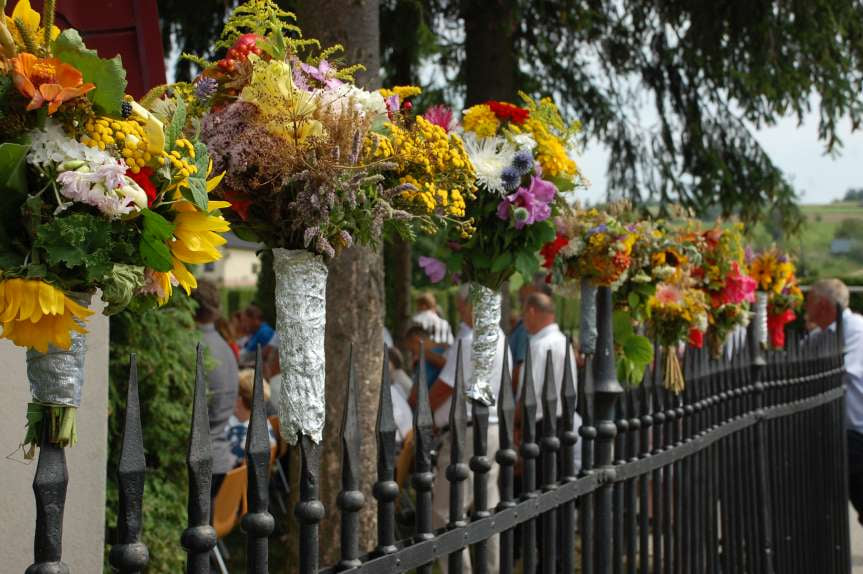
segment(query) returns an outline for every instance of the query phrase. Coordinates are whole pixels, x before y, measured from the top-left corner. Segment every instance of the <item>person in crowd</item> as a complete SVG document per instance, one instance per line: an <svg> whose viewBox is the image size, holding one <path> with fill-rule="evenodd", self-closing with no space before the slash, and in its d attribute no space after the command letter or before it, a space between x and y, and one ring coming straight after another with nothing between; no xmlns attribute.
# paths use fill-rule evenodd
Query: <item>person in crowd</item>
<svg viewBox="0 0 863 574"><path fill-rule="evenodd" d="M448 322L439 314L436 300L434 296L431 292L425 292L418 296L415 303L417 312L411 319L411 324L422 327L434 343L447 346L451 345L453 341L453 335L452 330Z"/></svg>
<svg viewBox="0 0 863 574"><path fill-rule="evenodd" d="M432 410L435 427L440 430L439 439L441 443L438 452L436 472L432 493L433 511L432 521L434 528L444 527L449 521L450 484L445 475L447 467L450 463L451 437L448 427L448 421L456 375L458 350L461 345L461 362L463 378L466 388L470 383L474 367L471 359L473 336L473 310L468 298L468 289L466 284L459 289L456 303L461 322L458 334L453 344L447 349L443 368L429 391L429 402ZM495 356L491 379L491 384L494 396L498 397L503 368L511 369L511 360L504 365L506 343L504 333L499 329L497 350ZM499 433L496 407L489 408L489 426L487 438L487 456L493 457L499 447ZM487 479L488 508L494 509L500 499L498 480L499 465L493 464ZM499 570L499 536L493 536L488 543L488 572L495 573ZM473 503L472 472L468 479L462 482L462 497L465 510ZM473 454L473 441L470 433L465 442L464 463L468 464ZM470 574L471 570L468 553L464 552L464 574ZM443 574L449 573L445 558L440 563ZM410 397L412 406L416 406L416 388ZM467 412L470 419L470 405Z"/></svg>
<svg viewBox="0 0 863 574"><path fill-rule="evenodd" d="M405 399L409 397L412 391L413 381L409 375L404 371L404 360L400 351L394 347L387 347L387 351L390 369L390 376L392 383L398 385Z"/></svg>
<svg viewBox="0 0 863 574"><path fill-rule="evenodd" d="M236 341L235 336L231 322L220 316L215 322L216 329L222 337L226 341L233 352L237 360L239 360L240 354L240 349Z"/></svg>
<svg viewBox="0 0 863 574"><path fill-rule="evenodd" d="M224 429L225 435L229 444L233 463L232 468L243 465L245 458L246 437L251 416L254 381L254 369L243 369L238 375L238 392L235 400L233 413L229 418ZM268 420L267 423L270 448L275 447L277 442L274 431ZM264 401L270 401L270 389L268 383L263 382Z"/></svg>
<svg viewBox="0 0 863 574"><path fill-rule="evenodd" d="M214 497L226 474L233 466L233 458L224 429L233 411L238 385L238 368L237 361L232 350L216 329L215 322L219 317L220 298L218 287L210 281L201 278L196 289L191 293L198 306L195 315L195 321L201 337L201 342L208 352L212 361L207 362L208 367L205 374L207 384L208 410L213 463L212 472L212 493Z"/></svg>
<svg viewBox="0 0 863 574"><path fill-rule="evenodd" d="M410 378L403 369L403 359L397 348L387 348L390 374L390 386L394 417L397 430L396 441L401 445L412 428L413 417L411 408L408 402L408 398L411 392L412 382Z"/></svg>
<svg viewBox="0 0 863 574"><path fill-rule="evenodd" d="M274 329L265 321L262 311L257 305L250 304L244 312L244 320L247 332L249 333L249 338L243 347L241 357L242 363L253 363L256 350L259 344L263 350L272 339L275 333Z"/></svg>
<svg viewBox="0 0 863 574"><path fill-rule="evenodd" d="M548 283L545 282L545 275L541 273L534 275L532 282L523 284L518 293L519 297L520 308L522 315L510 333L509 340L510 350L514 366L513 383L516 384L519 379L520 370L525 358L528 341L528 332L524 323L525 306L528 297L535 292L542 292L549 296L551 295L551 289Z"/></svg>
<svg viewBox="0 0 863 574"><path fill-rule="evenodd" d="M246 324L244 310L239 310L232 313L230 320L230 325L238 347L242 350L249 338L248 330Z"/></svg>
<svg viewBox="0 0 863 574"><path fill-rule="evenodd" d="M858 515L858 520L863 526L863 317L849 309L849 290L843 282L837 279L826 279L818 281L811 286L806 301L806 320L815 325L812 337L825 330L836 331L837 318L842 321L844 340L844 384L846 392L846 406L847 436L849 463L849 496L851 503Z"/></svg>
<svg viewBox="0 0 863 574"><path fill-rule="evenodd" d="M554 301L548 294L535 292L528 296L525 302L523 320L529 336L528 345L531 356L531 372L537 404L536 428L538 443L541 436L542 420L544 415L542 403L542 394L549 351L551 356L557 400L557 411L554 415L558 418L557 429L562 428L561 418L563 405L560 399L563 381L567 346L567 339L556 322ZM518 401L522 401L524 386L524 379L527 373L523 370L520 375ZM570 352L570 366L574 380L576 376L575 352ZM573 419L574 429L581 427L581 417L575 412ZM576 464L580 470L580 448L576 448ZM520 407L517 411L517 417L520 422Z"/></svg>
<svg viewBox="0 0 863 574"><path fill-rule="evenodd" d="M420 350L422 346L426 364L426 382L430 387L437 378L446 361L445 356L447 349L444 345L434 343L424 328L419 325L413 325L408 330L405 336L405 342L406 348L410 351L413 358L413 374L414 380L419 380Z"/></svg>

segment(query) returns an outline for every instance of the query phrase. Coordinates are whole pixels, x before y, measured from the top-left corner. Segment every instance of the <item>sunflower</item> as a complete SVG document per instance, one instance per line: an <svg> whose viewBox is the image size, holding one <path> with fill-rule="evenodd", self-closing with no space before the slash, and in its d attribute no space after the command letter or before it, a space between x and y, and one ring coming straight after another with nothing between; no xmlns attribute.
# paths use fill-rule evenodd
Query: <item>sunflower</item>
<svg viewBox="0 0 863 574"><path fill-rule="evenodd" d="M71 345L71 331L86 333L82 321L94 313L75 302L61 290L41 280L33 279L12 278L0 281L0 323L3 329L0 337L5 338L22 347L31 347L41 352L47 352L49 344L61 349L68 349Z"/></svg>

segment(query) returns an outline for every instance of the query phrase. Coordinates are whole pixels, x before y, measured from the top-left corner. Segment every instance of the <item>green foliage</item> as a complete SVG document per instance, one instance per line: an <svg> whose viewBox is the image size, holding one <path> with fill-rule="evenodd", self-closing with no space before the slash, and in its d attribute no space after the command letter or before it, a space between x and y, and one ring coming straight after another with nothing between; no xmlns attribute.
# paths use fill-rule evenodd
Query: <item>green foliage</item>
<svg viewBox="0 0 863 574"><path fill-rule="evenodd" d="M114 264L111 272L102 284L102 300L107 304L103 314L112 315L127 307L136 292L145 282L144 267L121 264Z"/></svg>
<svg viewBox="0 0 863 574"><path fill-rule="evenodd" d="M119 54L110 60L100 58L95 50L87 49L77 31L73 29L66 29L55 40L53 51L56 58L75 67L82 73L84 83L91 82L95 84L96 88L87 94L90 100L106 114L113 116L120 116L122 103L127 83L126 74Z"/></svg>
<svg viewBox="0 0 863 574"><path fill-rule="evenodd" d="M176 98L176 108L171 119L170 123L165 131L165 140L167 151L175 150L176 140L182 137L187 115L185 101L181 98Z"/></svg>
<svg viewBox="0 0 863 574"><path fill-rule="evenodd" d="M162 216L149 209L143 209L141 213L143 222L143 230L139 248L143 261L154 270L163 272L170 271L172 267L172 259L170 251L165 242L171 237L174 226Z"/></svg>
<svg viewBox="0 0 863 574"><path fill-rule="evenodd" d="M1 143L0 148L0 208L0 269L13 267L19 265L23 262L23 255L17 251L14 245L14 241L19 234L21 206L27 195L27 184L25 158L29 146L12 143Z"/></svg>
<svg viewBox="0 0 863 574"><path fill-rule="evenodd" d="M271 0L249 0L236 8L228 19L216 47L227 49L231 47L239 36L248 33L254 33L264 37L272 33L277 33L283 37L286 35L300 37L301 29L295 24L296 18L294 14L284 10Z"/></svg>
<svg viewBox="0 0 863 574"><path fill-rule="evenodd" d="M116 528L118 497L118 487L116 478L121 444L123 414L125 407L130 353L136 353L138 369L144 443L147 465L147 475L143 504L143 540L150 552L149 574L173 574L184 571L185 554L178 542L186 521L187 484L186 455L194 387L195 347L198 335L193 321L194 303L183 294L175 292L170 304L160 309L147 308L136 300L124 311L110 318L109 449L106 526L106 545L117 542Z"/></svg>
<svg viewBox="0 0 863 574"><path fill-rule="evenodd" d="M615 311L613 315L613 330L616 352L617 375L620 380L631 385L641 384L645 370L653 360L654 351L653 346L648 338L638 334L634 331L631 318L626 311Z"/></svg>

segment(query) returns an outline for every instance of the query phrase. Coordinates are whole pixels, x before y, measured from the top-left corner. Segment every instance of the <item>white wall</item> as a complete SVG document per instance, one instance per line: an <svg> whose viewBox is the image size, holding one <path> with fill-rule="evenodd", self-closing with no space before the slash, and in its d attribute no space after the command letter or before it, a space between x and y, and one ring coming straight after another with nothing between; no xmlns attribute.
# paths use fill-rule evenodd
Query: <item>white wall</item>
<svg viewBox="0 0 863 574"><path fill-rule="evenodd" d="M64 522L63 561L70 566L72 573L102 573L104 538L104 519L108 401L108 320L99 313L102 303L95 297L92 308L98 312L88 319L88 350L85 364L86 375L81 407L77 413L79 444L66 450L69 479ZM37 461L24 461L20 450L15 452L24 436L26 405L30 398L26 375L25 351L4 340L0 340L0 387L3 391L0 405L0 542L0 572L24 572L33 560L33 538L35 526L35 505L32 486Z"/></svg>

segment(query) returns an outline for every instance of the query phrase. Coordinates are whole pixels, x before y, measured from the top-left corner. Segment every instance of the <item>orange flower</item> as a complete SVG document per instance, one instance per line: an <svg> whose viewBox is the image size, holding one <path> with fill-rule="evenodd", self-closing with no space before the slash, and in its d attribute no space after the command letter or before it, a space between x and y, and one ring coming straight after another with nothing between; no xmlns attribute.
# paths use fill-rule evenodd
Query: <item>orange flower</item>
<svg viewBox="0 0 863 574"><path fill-rule="evenodd" d="M21 93L31 99L26 110L40 109L47 101L49 114L54 113L63 102L83 95L95 88L95 84L91 83L83 84L83 77L79 70L54 58L41 59L29 53L20 53L13 61L13 72L15 85Z"/></svg>

